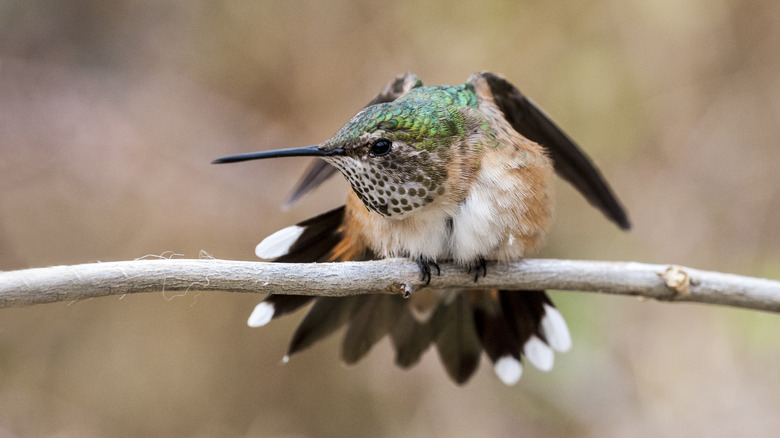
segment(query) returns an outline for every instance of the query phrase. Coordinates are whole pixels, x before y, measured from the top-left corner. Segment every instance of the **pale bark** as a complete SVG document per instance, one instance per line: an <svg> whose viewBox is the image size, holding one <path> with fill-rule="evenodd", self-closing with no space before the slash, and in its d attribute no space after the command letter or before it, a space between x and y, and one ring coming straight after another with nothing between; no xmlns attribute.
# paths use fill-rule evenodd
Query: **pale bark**
<svg viewBox="0 0 780 438"><path fill-rule="evenodd" d="M0 307L13 307L52 302L71 301L103 296L147 292L206 291L295 294L325 296L340 296L369 293L412 293L423 286L417 264L404 258L367 262L291 264L214 260L163 259L97 263L0 272ZM507 264L488 263L486 276L474 283L474 274L461 267L450 264L440 264L441 276L433 275L430 288L498 288L508 290L527 290L550 289L594 292L645 297L658 300L708 303L775 312L780 312L780 281L705 271L670 265L657 265L629 262L610 262L540 259L527 259L519 262Z"/></svg>

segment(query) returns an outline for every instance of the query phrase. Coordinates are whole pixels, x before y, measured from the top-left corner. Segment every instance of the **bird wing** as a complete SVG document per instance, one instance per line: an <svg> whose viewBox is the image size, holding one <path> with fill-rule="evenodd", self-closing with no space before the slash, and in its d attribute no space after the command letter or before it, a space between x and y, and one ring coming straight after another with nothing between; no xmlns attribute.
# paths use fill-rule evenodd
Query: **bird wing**
<svg viewBox="0 0 780 438"><path fill-rule="evenodd" d="M529 99L522 94L517 88L501 76L486 71L475 75L470 79L471 83L480 78L484 79L489 86L495 102L513 128L520 134L544 147L553 161L556 172L575 187L588 201L602 212L622 229L627 230L631 225L626 212L596 166L572 140Z"/></svg>

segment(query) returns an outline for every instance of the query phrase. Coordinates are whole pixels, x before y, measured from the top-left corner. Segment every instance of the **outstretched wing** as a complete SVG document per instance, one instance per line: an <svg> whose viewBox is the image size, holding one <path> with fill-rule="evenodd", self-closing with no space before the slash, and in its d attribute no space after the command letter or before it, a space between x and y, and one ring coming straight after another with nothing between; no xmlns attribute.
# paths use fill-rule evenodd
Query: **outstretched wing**
<svg viewBox="0 0 780 438"><path fill-rule="evenodd" d="M555 171L569 182L591 203L622 229L626 230L631 227L627 214L619 201L595 165L573 141L532 102L510 83L502 77L488 72L479 73L489 86L494 100L514 129L523 136L545 147L554 163Z"/></svg>
<svg viewBox="0 0 780 438"><path fill-rule="evenodd" d="M301 179L286 200L284 206L285 208L292 205L305 195L317 187L326 180L336 173L336 169L325 161L317 159L311 163ZM382 91L369 102L365 107L381 103L390 102L407 93L413 89L423 85L419 78L414 74L410 72L399 74L399 75L387 84Z"/></svg>

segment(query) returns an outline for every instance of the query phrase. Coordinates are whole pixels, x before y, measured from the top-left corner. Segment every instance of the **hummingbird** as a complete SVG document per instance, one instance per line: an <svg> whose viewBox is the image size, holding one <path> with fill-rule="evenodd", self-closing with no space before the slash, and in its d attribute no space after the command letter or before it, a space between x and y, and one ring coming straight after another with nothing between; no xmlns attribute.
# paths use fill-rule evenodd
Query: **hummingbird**
<svg viewBox="0 0 780 438"><path fill-rule="evenodd" d="M541 248L553 216L552 174L556 172L621 229L631 228L627 213L592 161L546 114L502 76L487 72L473 73L464 84L455 86L425 86L414 73L400 74L331 138L317 145L228 156L215 160L214 164L283 157L317 157L286 201L290 205L338 172L352 187L343 206L271 234L256 246L257 257L282 262L331 262L402 257L417 260L426 287L441 261L451 261L474 273L474 289L442 290L424 287L408 297L371 294L336 298L271 294L254 308L247 325L257 327L311 304L291 340L283 361L346 325L340 356L348 365L359 361L381 339L388 335L395 350L395 363L404 369L415 365L433 344L447 373L459 385L474 375L484 350L498 378L509 386L518 382L523 372L524 359L544 372L552 369L555 351L565 352L573 345L567 324L545 291L482 290L476 287L480 276L487 276L486 260L517 261Z"/></svg>

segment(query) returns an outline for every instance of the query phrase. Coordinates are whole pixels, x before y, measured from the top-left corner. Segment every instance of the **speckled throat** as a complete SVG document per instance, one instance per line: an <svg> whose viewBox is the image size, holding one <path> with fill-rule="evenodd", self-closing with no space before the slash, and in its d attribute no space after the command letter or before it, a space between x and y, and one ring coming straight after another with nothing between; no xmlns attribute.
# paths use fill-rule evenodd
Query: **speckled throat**
<svg viewBox="0 0 780 438"><path fill-rule="evenodd" d="M402 217L408 213L431 203L438 197L445 193L444 181L448 174L447 164L450 154L449 148L441 147L431 152L424 150L409 150L402 152L393 152L381 157L370 157L365 154L348 153L338 157L325 158L341 172L350 184L357 195L369 210L387 217ZM422 166L417 166L416 163L426 163Z"/></svg>

